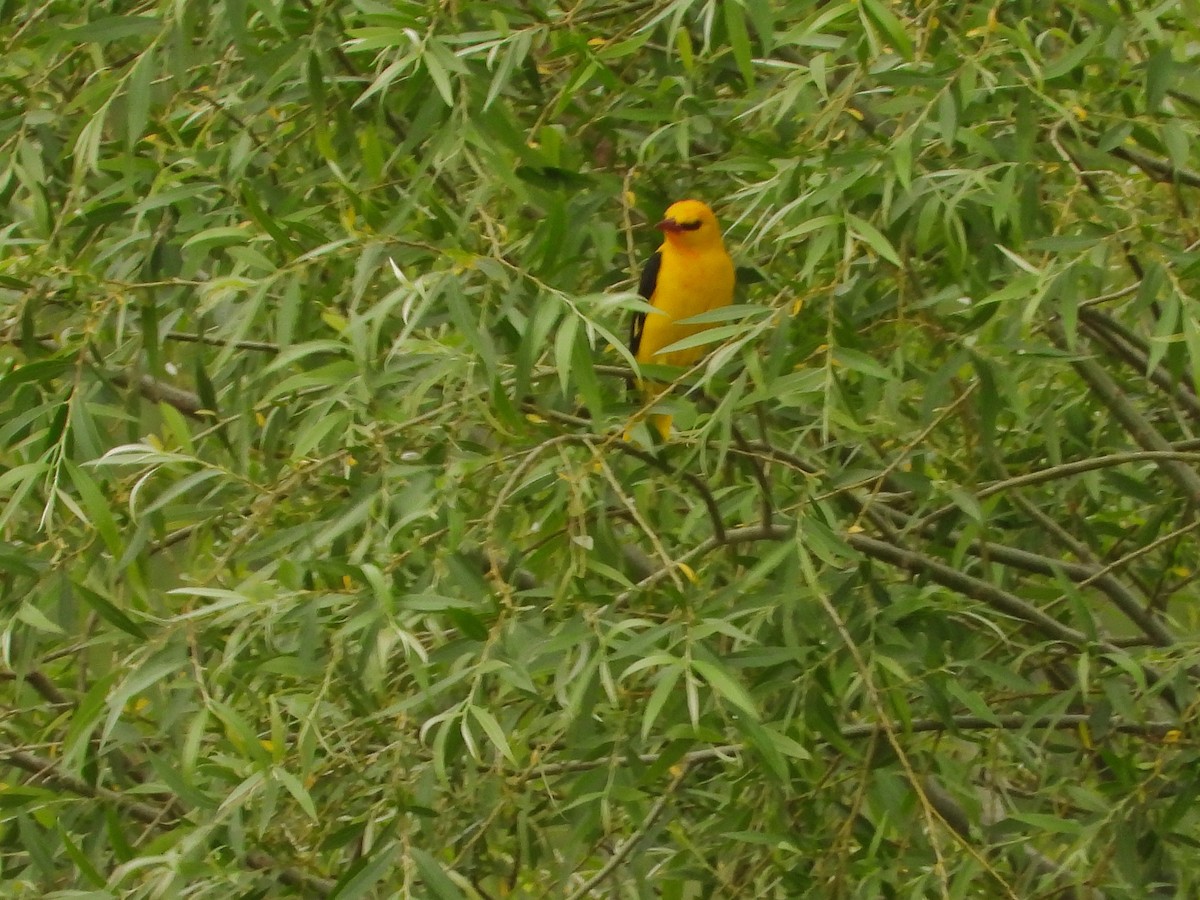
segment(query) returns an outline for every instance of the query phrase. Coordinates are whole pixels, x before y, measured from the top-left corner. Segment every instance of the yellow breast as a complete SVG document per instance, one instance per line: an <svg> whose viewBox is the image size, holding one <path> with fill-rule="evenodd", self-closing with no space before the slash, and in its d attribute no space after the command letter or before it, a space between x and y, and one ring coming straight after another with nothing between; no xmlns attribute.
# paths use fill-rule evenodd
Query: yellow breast
<svg viewBox="0 0 1200 900"><path fill-rule="evenodd" d="M680 325L675 322L707 311L729 305L732 301L735 277L732 260L721 244L699 251L680 250L669 243L663 244L661 266L651 302L662 314L646 314L637 355L638 361L679 366L690 366L703 356L707 348L700 347L659 355L660 349L712 326L700 325Z"/></svg>

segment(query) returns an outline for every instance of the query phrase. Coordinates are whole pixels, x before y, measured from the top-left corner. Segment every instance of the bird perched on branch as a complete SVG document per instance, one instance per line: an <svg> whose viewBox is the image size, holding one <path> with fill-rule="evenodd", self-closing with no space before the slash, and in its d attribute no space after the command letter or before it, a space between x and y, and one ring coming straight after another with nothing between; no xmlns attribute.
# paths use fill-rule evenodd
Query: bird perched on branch
<svg viewBox="0 0 1200 900"><path fill-rule="evenodd" d="M704 355L705 348L697 347L664 353L658 351L712 326L704 324L678 324L679 321L732 303L736 270L725 247L716 217L707 204L690 199L673 203L656 227L664 233L665 241L647 262L640 279L639 294L655 308L655 313L638 313L631 324L630 348L638 362L690 367ZM670 436L671 416L653 415L650 420L664 441ZM661 385L643 384L643 390L650 398L662 391Z"/></svg>

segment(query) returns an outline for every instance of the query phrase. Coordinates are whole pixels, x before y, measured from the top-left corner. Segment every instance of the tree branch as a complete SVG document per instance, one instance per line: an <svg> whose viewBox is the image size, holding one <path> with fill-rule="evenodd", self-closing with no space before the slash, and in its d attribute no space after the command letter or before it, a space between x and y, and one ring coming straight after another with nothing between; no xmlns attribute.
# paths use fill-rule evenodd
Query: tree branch
<svg viewBox="0 0 1200 900"><path fill-rule="evenodd" d="M1178 183L1200 188L1200 175L1186 168L1177 167L1166 161L1125 146L1118 146L1106 151L1111 155L1131 163L1135 165L1154 180L1166 183Z"/></svg>
<svg viewBox="0 0 1200 900"><path fill-rule="evenodd" d="M1046 636L1077 647L1089 642L1085 634L1060 622L1023 600L986 582L960 572L930 557L860 534L847 534L844 538L850 546L870 557L916 574L921 574L940 584L966 596L984 603L1002 613L1034 626Z"/></svg>
<svg viewBox="0 0 1200 900"><path fill-rule="evenodd" d="M1097 363L1092 358L1074 359L1071 364L1092 391L1110 410L1135 441L1145 449L1166 453L1172 451L1171 445L1127 398L1115 380ZM1160 469L1182 489L1188 501L1194 504L1200 500L1200 476L1192 469L1164 456L1159 463ZM1058 321L1047 324L1047 332L1055 344L1065 350L1069 349L1065 335Z"/></svg>
<svg viewBox="0 0 1200 900"><path fill-rule="evenodd" d="M1133 335L1108 316L1093 310L1081 308L1079 314L1082 326L1093 340L1129 366L1140 375L1147 378L1167 396L1176 400L1194 421L1200 421L1200 398L1196 394L1189 375L1184 373L1178 378L1174 376L1160 363L1151 368L1145 346Z"/></svg>
<svg viewBox="0 0 1200 900"><path fill-rule="evenodd" d="M206 344L211 346L230 347L238 349L274 353L278 353L280 349L279 345L271 342L244 340L230 340L224 338L178 331L169 331L163 336L167 339L178 342Z"/></svg>
<svg viewBox="0 0 1200 900"><path fill-rule="evenodd" d="M1130 463L1174 461L1200 463L1200 452L1175 448L1162 450L1129 451L1068 462L990 483L974 492L974 499L979 500L1010 490L1068 477L1096 470ZM938 508L912 523L911 527L914 531L924 529L946 516L959 511L961 507L951 503Z"/></svg>

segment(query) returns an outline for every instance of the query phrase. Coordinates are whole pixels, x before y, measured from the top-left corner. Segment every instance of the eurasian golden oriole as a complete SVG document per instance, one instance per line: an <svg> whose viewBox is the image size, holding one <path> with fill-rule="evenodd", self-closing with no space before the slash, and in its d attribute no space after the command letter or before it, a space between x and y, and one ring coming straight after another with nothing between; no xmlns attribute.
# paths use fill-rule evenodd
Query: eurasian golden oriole
<svg viewBox="0 0 1200 900"><path fill-rule="evenodd" d="M655 313L638 313L631 324L630 348L639 363L653 363L677 366L691 366L705 354L705 347L696 347L662 354L659 350L712 326L704 324L678 324L682 320L732 303L735 281L735 267L725 247L717 220L711 208L701 201L688 199L672 204L656 227L664 233L665 240L647 262L641 276L638 292L656 309ZM650 420L664 441L670 436L671 416L653 415ZM648 397L662 391L661 386L643 385Z"/></svg>

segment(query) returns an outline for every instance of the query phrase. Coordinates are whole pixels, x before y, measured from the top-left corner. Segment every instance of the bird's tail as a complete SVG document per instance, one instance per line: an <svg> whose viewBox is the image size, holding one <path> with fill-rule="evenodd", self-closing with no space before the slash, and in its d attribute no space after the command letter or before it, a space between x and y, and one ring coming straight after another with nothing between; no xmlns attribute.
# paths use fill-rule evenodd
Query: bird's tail
<svg viewBox="0 0 1200 900"><path fill-rule="evenodd" d="M648 417L649 423L657 432L662 442L666 443L670 438L672 423L672 415L652 413ZM644 399L649 400L657 399L663 392L665 385L653 383L643 383L640 387L640 391ZM633 424L638 420L634 419L626 429L624 435L626 441L631 440Z"/></svg>

